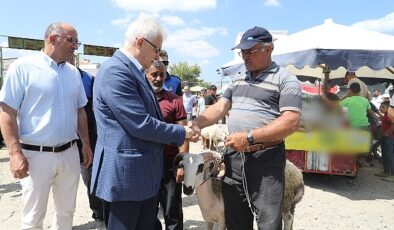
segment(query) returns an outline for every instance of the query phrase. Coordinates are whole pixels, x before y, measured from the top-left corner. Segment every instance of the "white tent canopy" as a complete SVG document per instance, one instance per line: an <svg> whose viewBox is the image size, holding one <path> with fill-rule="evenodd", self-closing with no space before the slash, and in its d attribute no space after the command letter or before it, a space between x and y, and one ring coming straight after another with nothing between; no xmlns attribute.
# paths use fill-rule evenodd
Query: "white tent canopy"
<svg viewBox="0 0 394 230"><path fill-rule="evenodd" d="M369 77L390 79L394 79L394 36L338 24L334 23L331 19L327 19L324 24L316 26L282 38L274 42L275 46L273 53L273 60L280 65L285 67L294 74L322 78L323 74L321 68L317 68L320 64L324 64L332 69L332 73L330 78L342 78L347 70L354 71L361 77ZM220 68L224 76L232 76L245 73L245 68L241 60L236 59Z"/></svg>
<svg viewBox="0 0 394 230"><path fill-rule="evenodd" d="M275 48L273 52L273 56L281 54L313 49L332 49L355 50L389 50L394 51L394 36L372 31L334 23L332 19L326 19L324 23L293 34L278 40L275 43Z"/></svg>

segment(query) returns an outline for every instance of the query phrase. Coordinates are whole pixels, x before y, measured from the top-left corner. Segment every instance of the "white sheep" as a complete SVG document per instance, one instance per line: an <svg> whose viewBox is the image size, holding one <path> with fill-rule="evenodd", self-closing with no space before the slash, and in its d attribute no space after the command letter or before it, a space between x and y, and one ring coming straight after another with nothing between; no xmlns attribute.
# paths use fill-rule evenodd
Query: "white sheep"
<svg viewBox="0 0 394 230"><path fill-rule="evenodd" d="M204 220L206 221L208 230L212 230L214 222L215 223L219 224L219 229L225 229L224 209L224 205L221 192L221 182L211 178L213 177L220 178L224 175L225 168L223 163L218 165L217 163L221 156L219 153L213 152L207 152L209 153L191 154L181 154L176 157L174 164L176 166L184 167L184 181L183 190L186 195L192 195L195 188L198 199L200 209ZM292 230L294 216L295 206L301 199L304 193L304 184L302 172L290 162L286 160L285 175L285 187L282 214L282 219L284 223L284 230Z"/></svg>
<svg viewBox="0 0 394 230"><path fill-rule="evenodd" d="M201 131L202 143L205 148L205 140L209 140L208 149L211 150L213 146L216 150L220 141L225 141L226 136L228 135L228 131L226 127L226 126L221 127L217 124L215 124L210 126L209 126L202 129Z"/></svg>

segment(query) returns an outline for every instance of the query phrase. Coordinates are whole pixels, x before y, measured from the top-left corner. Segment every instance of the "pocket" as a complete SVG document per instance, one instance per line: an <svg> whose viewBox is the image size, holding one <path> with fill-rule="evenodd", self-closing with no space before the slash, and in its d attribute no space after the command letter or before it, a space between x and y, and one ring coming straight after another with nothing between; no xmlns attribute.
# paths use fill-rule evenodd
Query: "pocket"
<svg viewBox="0 0 394 230"><path fill-rule="evenodd" d="M148 171L149 168L145 161L146 161L146 156L140 152L138 152L134 149L128 149L122 151L119 155L119 164L122 168L122 173L124 181L124 187L127 191L132 193L137 192L141 192L140 188L145 187L143 185L149 181L146 177L149 173Z"/></svg>

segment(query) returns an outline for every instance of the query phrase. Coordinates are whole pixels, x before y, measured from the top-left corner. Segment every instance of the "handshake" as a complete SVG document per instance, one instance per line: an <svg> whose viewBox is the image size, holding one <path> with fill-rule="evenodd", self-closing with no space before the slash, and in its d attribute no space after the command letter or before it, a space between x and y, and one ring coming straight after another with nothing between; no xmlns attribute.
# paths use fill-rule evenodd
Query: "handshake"
<svg viewBox="0 0 394 230"><path fill-rule="evenodd" d="M186 133L186 137L184 138L192 142L197 142L199 139L201 132L200 128L195 124L191 121L190 121L187 126L184 126Z"/></svg>

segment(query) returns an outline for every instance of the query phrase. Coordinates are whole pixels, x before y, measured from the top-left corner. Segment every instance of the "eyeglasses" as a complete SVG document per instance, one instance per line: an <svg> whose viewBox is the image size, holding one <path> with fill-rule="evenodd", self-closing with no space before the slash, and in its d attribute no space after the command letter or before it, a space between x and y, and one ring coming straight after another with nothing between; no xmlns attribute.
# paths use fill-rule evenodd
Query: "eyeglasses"
<svg viewBox="0 0 394 230"><path fill-rule="evenodd" d="M249 55L252 56L258 51L262 51L262 53L265 49L265 47L261 47L251 50L242 50L239 52L238 53L238 54L240 57L249 56Z"/></svg>
<svg viewBox="0 0 394 230"><path fill-rule="evenodd" d="M169 62L170 61L160 61L166 66L168 66Z"/></svg>
<svg viewBox="0 0 394 230"><path fill-rule="evenodd" d="M144 40L150 44L150 45L156 49L156 54L160 53L161 49L162 48L159 48L150 41L148 39L144 38Z"/></svg>
<svg viewBox="0 0 394 230"><path fill-rule="evenodd" d="M67 35L57 35L55 36L65 38L66 41L73 44L77 45L79 47L81 46L81 42L79 40Z"/></svg>

